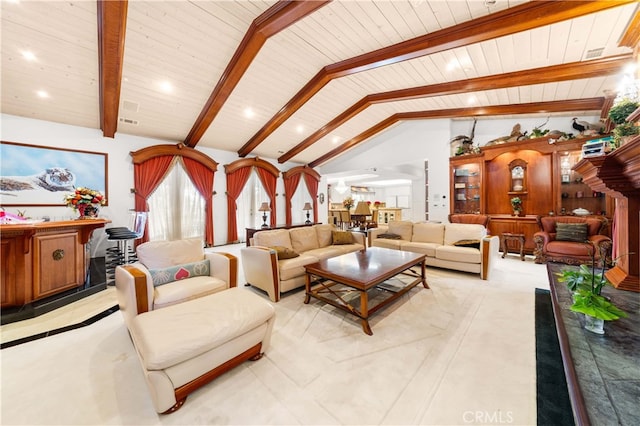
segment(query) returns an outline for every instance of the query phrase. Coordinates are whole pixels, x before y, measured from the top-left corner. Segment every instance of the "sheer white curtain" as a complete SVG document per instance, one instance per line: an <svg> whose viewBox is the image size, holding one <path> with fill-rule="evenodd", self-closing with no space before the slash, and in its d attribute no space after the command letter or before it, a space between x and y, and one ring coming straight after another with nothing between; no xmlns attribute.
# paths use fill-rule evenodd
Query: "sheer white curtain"
<svg viewBox="0 0 640 426"><path fill-rule="evenodd" d="M254 168L242 192L237 201L237 223L238 239L243 243L246 238L246 228L260 228L263 223L262 212L257 211L263 202L269 203L269 198ZM267 212L267 225L269 222L270 216L270 212Z"/></svg>
<svg viewBox="0 0 640 426"><path fill-rule="evenodd" d="M148 221L149 225L149 241L160 240L173 240L200 237L204 240L205 201L192 183L183 166L182 161L178 159L162 182L148 199L149 207Z"/></svg>
<svg viewBox="0 0 640 426"><path fill-rule="evenodd" d="M306 211L302 210L306 202L308 202L313 206L312 200L310 195L306 184L304 178L301 178L299 183L293 196L291 200L292 208L292 224L299 224L304 223L307 219L306 215ZM313 222L313 211L309 211L310 215L309 220Z"/></svg>

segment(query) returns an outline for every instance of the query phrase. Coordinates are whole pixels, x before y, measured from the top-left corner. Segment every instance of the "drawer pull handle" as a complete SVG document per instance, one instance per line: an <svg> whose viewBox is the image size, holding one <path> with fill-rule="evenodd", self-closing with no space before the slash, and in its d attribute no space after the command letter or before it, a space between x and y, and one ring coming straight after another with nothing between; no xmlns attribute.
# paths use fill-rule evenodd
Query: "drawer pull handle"
<svg viewBox="0 0 640 426"><path fill-rule="evenodd" d="M52 256L55 261L58 261L64 258L65 253L63 249L57 249L53 251Z"/></svg>

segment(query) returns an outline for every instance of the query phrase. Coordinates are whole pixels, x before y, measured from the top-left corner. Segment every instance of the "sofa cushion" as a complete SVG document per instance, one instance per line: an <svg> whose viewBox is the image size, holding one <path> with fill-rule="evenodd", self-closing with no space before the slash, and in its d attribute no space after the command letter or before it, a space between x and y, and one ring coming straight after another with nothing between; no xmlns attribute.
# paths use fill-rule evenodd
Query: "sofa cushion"
<svg viewBox="0 0 640 426"><path fill-rule="evenodd" d="M390 221L388 225L388 233L400 235L402 240L411 241L413 227L413 223L410 221Z"/></svg>
<svg viewBox="0 0 640 426"><path fill-rule="evenodd" d="M401 250L424 254L429 257L436 257L436 249L443 244L438 243L416 242L403 242L400 248Z"/></svg>
<svg viewBox="0 0 640 426"><path fill-rule="evenodd" d="M316 230L318 242L319 247L326 247L332 244L332 232L337 228L332 224L323 224L319 225L313 225Z"/></svg>
<svg viewBox="0 0 640 426"><path fill-rule="evenodd" d="M486 234L486 228L478 224L461 224L454 223L445 225L444 244L451 246L456 242L462 240L474 239L481 240Z"/></svg>
<svg viewBox="0 0 640 426"><path fill-rule="evenodd" d="M411 241L416 242L421 242L443 244L444 238L445 225L441 223L415 223L413 229L413 233Z"/></svg>
<svg viewBox="0 0 640 426"><path fill-rule="evenodd" d="M303 276L306 272L304 267L305 265L317 262L319 259L315 256L309 255L304 253L299 256L291 259L279 260L278 263L280 279L282 281L291 279L296 277Z"/></svg>
<svg viewBox="0 0 640 426"><path fill-rule="evenodd" d="M283 229L279 230L275 230L261 231L255 233L253 237L255 245L268 247L281 246L290 248L294 248L292 246L289 230Z"/></svg>
<svg viewBox="0 0 640 426"><path fill-rule="evenodd" d="M587 240L587 236L588 228L587 223L556 223L556 240L560 241L564 241L583 242Z"/></svg>
<svg viewBox="0 0 640 426"><path fill-rule="evenodd" d="M464 239L466 240L461 240L457 241L453 244L454 246L465 247L469 247L473 248L480 249L480 240L472 239Z"/></svg>
<svg viewBox="0 0 640 426"><path fill-rule="evenodd" d="M397 234L389 233L383 233L378 235L377 234L377 238L386 239L398 240L401 239L401 236Z"/></svg>
<svg viewBox="0 0 640 426"><path fill-rule="evenodd" d="M201 276L173 282L160 286L154 288L154 296L153 301L154 309L159 309L201 297L221 291L227 288L227 284L221 279L209 276Z"/></svg>
<svg viewBox="0 0 640 426"><path fill-rule="evenodd" d="M314 249L319 248L318 237L317 239L316 229L313 227L308 227L304 227L294 228L290 230L290 235L292 247L296 252L301 253L310 250Z"/></svg>
<svg viewBox="0 0 640 426"><path fill-rule="evenodd" d="M297 254L293 249L287 247L279 246L275 246L273 247L269 247L274 250L275 250L277 254L278 260L295 258L299 256L298 252Z"/></svg>
<svg viewBox="0 0 640 426"><path fill-rule="evenodd" d="M334 245L338 245L351 244L354 242L353 239L353 235L348 231L333 231L332 234L332 244Z"/></svg>
<svg viewBox="0 0 640 426"><path fill-rule="evenodd" d="M332 245L311 250L304 253L308 255L316 257L318 260L331 258L345 253L342 249L342 247L348 247L348 245Z"/></svg>
<svg viewBox="0 0 640 426"><path fill-rule="evenodd" d="M376 247L380 247L384 248L395 249L399 250L401 245L404 241L402 240L387 239L383 239L377 238L372 241L372 245Z"/></svg>
<svg viewBox="0 0 640 426"><path fill-rule="evenodd" d="M466 263L481 264L481 255L480 250L474 248L464 247L460 247L449 245L443 245L436 248L436 258L438 259Z"/></svg>
<svg viewBox="0 0 640 426"><path fill-rule="evenodd" d="M195 262L204 259L204 251L202 239L197 238L187 239L171 241L154 241L144 243L138 246L136 250L138 260L149 269L158 269Z"/></svg>
<svg viewBox="0 0 640 426"><path fill-rule="evenodd" d="M210 263L208 259L205 259L200 261L191 263L168 267L169 268L152 269L148 269L152 277L153 286L158 286L170 283L176 281L198 276L210 276Z"/></svg>

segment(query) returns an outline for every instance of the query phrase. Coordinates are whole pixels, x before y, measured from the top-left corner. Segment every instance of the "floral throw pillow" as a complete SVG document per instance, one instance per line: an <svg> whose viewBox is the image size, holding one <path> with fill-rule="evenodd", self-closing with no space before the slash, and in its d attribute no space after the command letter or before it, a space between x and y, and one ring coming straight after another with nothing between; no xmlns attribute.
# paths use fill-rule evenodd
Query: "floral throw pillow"
<svg viewBox="0 0 640 426"><path fill-rule="evenodd" d="M199 276L210 276L210 263L208 259L204 259L204 260L187 264L178 265L166 268L149 270L152 277L154 287L157 286L184 279Z"/></svg>

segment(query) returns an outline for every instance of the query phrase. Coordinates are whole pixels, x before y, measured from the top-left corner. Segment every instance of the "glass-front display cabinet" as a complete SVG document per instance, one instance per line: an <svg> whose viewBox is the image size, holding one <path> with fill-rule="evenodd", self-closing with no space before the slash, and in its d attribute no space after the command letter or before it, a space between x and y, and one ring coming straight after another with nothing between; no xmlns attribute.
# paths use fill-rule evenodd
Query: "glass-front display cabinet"
<svg viewBox="0 0 640 426"><path fill-rule="evenodd" d="M482 212L481 196L482 192L482 173L480 161L472 162L457 162L450 161L451 173L451 197L452 213L472 213L477 214Z"/></svg>
<svg viewBox="0 0 640 426"><path fill-rule="evenodd" d="M604 193L592 190L588 185L583 182L583 177L571 168L581 160L581 151L571 151L560 154L560 172L561 182L560 189L561 203L560 214L577 215L608 215L606 199Z"/></svg>

